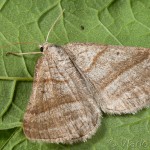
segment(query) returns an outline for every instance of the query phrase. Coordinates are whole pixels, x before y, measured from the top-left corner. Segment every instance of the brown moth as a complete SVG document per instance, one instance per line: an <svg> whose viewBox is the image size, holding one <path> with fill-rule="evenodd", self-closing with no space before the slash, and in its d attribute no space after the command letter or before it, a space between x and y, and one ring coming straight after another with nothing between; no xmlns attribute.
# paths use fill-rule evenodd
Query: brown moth
<svg viewBox="0 0 150 150"><path fill-rule="evenodd" d="M56 46L47 42L40 46L43 54L39 59L36 66L32 92L28 106L24 116L23 127L24 132L27 138L34 141L41 141L53 143L69 143L69 144L80 141L85 141L93 136L100 125L102 112L110 114L122 114L135 113L139 110L150 105L150 49L133 47L99 45L90 43L74 43L61 46ZM49 36L50 30L48 34Z"/></svg>
<svg viewBox="0 0 150 150"><path fill-rule="evenodd" d="M54 143L71 143L79 141L85 141L95 133L100 124L101 116L101 111L111 114L119 114L134 113L143 108L149 106L150 102L150 49L143 48L116 46L110 46L82 43L74 43L59 47L45 42L42 46L44 56L39 59L36 66L32 95L24 117L23 126L24 132L27 137L32 140L36 140Z"/></svg>

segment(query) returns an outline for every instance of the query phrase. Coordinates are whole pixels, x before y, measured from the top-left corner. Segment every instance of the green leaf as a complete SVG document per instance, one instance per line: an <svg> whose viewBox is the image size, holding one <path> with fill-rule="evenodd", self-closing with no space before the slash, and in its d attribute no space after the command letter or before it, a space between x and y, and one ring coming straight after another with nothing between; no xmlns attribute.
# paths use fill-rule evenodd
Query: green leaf
<svg viewBox="0 0 150 150"><path fill-rule="evenodd" d="M114 116L103 114L102 123L96 134L91 139L84 143L83 142L71 145L53 144L33 142L27 140L22 130L22 120L31 92L35 64L40 55L24 56L20 57L10 56L5 57L6 52L28 52L39 51L38 44L43 43L44 42L48 31L63 9L66 9L63 16L56 25L51 33L48 41L57 44L65 44L71 42L90 42L102 44L106 44L130 46L150 47L150 0L44 0L0 0L0 82L0 149L7 150L13 149L14 150L33 150L42 149L40 150L59 149L65 149L78 150L76 149L97 150L107 150L111 149L120 150L134 149L138 150L149 150L150 144L150 109L145 109L134 115L128 115ZM16 44L22 42L27 44Z"/></svg>

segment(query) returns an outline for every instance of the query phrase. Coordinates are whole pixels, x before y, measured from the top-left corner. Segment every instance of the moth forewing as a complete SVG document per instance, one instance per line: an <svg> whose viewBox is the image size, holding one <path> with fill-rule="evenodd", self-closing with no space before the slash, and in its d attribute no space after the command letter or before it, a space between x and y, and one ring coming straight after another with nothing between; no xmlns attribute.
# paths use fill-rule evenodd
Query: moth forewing
<svg viewBox="0 0 150 150"><path fill-rule="evenodd" d="M139 110L150 105L150 49L146 48L129 47L121 46L101 45L89 43L74 43L63 46L73 59L80 69L85 75L94 85L99 95L100 93L100 109L107 113L115 114L130 113L135 113Z"/></svg>
<svg viewBox="0 0 150 150"><path fill-rule="evenodd" d="M25 135L30 139L36 141L42 141L54 143L72 143L80 141L85 141L93 135L96 131L100 123L100 119L101 113L93 97L89 91L89 87L86 86L86 82L76 68L72 62L69 57L61 47L56 47L50 44L44 46L45 49L43 51L45 55L40 58L36 66L34 81L33 85L33 89L29 103L26 111L24 116L23 127Z"/></svg>

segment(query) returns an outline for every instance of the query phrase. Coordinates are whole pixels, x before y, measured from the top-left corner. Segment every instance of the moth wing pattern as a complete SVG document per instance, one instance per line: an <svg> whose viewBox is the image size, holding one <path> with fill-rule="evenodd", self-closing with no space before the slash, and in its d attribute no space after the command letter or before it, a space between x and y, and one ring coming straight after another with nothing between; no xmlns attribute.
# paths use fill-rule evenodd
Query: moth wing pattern
<svg viewBox="0 0 150 150"><path fill-rule="evenodd" d="M131 113L135 113L139 110L150 105L150 49L146 48L129 47L119 46L101 45L89 43L85 44L79 43L71 43L73 44L68 44L64 46L64 48L68 54L81 71L92 83L95 87L100 96L98 100L101 110L106 113L113 114Z"/></svg>
<svg viewBox="0 0 150 150"><path fill-rule="evenodd" d="M46 55L41 57L38 61L36 67L34 81L33 85L33 89L27 109L24 116L23 125L23 129L25 134L28 139L35 141L41 141L53 143L71 143L79 141L85 141L93 135L96 131L100 124L100 119L101 113L88 89L84 80L81 75L76 69L66 54L63 54L63 57L57 56L59 54L53 54L57 51L54 50L54 52L50 54L48 50Z"/></svg>

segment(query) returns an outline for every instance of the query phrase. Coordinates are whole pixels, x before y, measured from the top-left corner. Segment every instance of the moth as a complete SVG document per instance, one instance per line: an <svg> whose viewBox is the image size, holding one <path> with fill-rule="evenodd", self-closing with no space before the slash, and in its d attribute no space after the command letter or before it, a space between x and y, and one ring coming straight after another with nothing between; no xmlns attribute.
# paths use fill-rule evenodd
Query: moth
<svg viewBox="0 0 150 150"><path fill-rule="evenodd" d="M79 141L85 141L95 133L100 124L101 118L101 112L112 114L120 114L135 113L144 107L149 106L150 102L150 49L130 47L114 46L108 46L92 44L78 43L74 43L59 47L45 42L42 46L44 56L39 59L36 66L35 74L32 93L24 118L23 125L24 132L27 137L32 140L37 140L55 143L71 143Z"/></svg>
<svg viewBox="0 0 150 150"><path fill-rule="evenodd" d="M40 46L41 53L44 54L39 59L36 65L35 73L32 92L24 117L23 124L23 129L27 138L34 141L41 141L53 143L72 143L81 141L85 141L94 135L101 122L102 112L110 114L134 114L138 111L150 105L150 49L144 48L130 47L118 46L102 45L90 43L72 43L62 46L58 46L46 42Z"/></svg>

